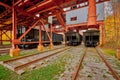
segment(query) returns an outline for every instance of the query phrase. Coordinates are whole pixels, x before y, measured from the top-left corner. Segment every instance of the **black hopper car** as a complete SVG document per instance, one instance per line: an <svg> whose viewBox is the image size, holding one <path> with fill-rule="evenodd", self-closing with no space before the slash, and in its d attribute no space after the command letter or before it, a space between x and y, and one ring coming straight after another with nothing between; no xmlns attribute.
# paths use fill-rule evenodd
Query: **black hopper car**
<svg viewBox="0 0 120 80"><path fill-rule="evenodd" d="M85 32L83 32L83 37L84 45L87 47L97 47L95 46L99 45L99 41L100 31L98 30L88 30Z"/></svg>
<svg viewBox="0 0 120 80"><path fill-rule="evenodd" d="M37 29L33 29L20 41L23 42L39 42L39 30ZM58 45L62 44L63 39L63 35L54 33L52 33L52 41L53 45ZM37 47L39 43L33 43L31 44L21 44L17 46L20 48L28 49L35 48ZM45 31L42 31L42 41L47 41L43 43L42 42L43 46L47 46L51 43L49 41L48 43L49 39ZM25 27L19 27L18 30L17 37L19 37L28 29ZM50 34L50 32L47 33Z"/></svg>
<svg viewBox="0 0 120 80"><path fill-rule="evenodd" d="M80 45L82 41L82 37L79 33L70 31L65 33L65 37L66 45L71 46L75 46Z"/></svg>

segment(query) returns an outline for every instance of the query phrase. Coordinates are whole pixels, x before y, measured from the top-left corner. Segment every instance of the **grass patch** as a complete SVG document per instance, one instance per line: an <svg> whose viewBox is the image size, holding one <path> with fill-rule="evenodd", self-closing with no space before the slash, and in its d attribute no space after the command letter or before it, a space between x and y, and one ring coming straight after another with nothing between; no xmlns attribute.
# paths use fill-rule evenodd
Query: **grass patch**
<svg viewBox="0 0 120 80"><path fill-rule="evenodd" d="M52 64L51 64L45 67L38 69L34 69L36 70L29 71L22 75L21 76L16 74L16 73L13 72L7 69L0 65L0 80L55 80L55 78L54 77L64 71L64 64L60 63L54 63ZM61 65L63 66L60 66Z"/></svg>
<svg viewBox="0 0 120 80"><path fill-rule="evenodd" d="M29 55L35 54L40 52L39 51L35 49L33 50L25 51L21 51L19 56L18 57ZM18 58L16 57L10 57L10 55L8 54L4 54L6 55L1 55L0 57L0 61L9 60L9 59Z"/></svg>
<svg viewBox="0 0 120 80"><path fill-rule="evenodd" d="M9 59L18 58L16 57L10 57L10 55L8 54L4 54L6 55L1 55L0 57L0 61L9 60ZM29 55L37 53L34 51L30 51L28 52L21 52L19 56L18 57Z"/></svg>
<svg viewBox="0 0 120 80"><path fill-rule="evenodd" d="M51 64L47 66L40 69L33 70L28 72L22 76L21 80L56 80L54 78L55 76L63 71L64 71L64 64L60 63L54 63L52 64ZM61 65L63 66L60 66Z"/></svg>
<svg viewBox="0 0 120 80"><path fill-rule="evenodd" d="M7 69L0 65L0 80L57 80L55 77L55 76L60 74L61 73L65 70L65 66L66 62L64 59L61 58L65 58L65 54L64 56L62 56L53 61L52 63L44 67L37 69L36 69L29 71L26 72L22 75L21 76L16 74L16 73L13 72Z"/></svg>
<svg viewBox="0 0 120 80"><path fill-rule="evenodd" d="M3 55L0 56L0 61L9 60L7 59L12 59L14 57L11 57L7 54Z"/></svg>
<svg viewBox="0 0 120 80"><path fill-rule="evenodd" d="M111 49L103 49L105 53L111 55L111 56L115 56L115 51Z"/></svg>
<svg viewBox="0 0 120 80"><path fill-rule="evenodd" d="M10 70L9 70L1 65L0 66L0 80L17 80L18 76L18 75Z"/></svg>
<svg viewBox="0 0 120 80"><path fill-rule="evenodd" d="M3 45L10 45L12 43L8 42L3 42Z"/></svg>

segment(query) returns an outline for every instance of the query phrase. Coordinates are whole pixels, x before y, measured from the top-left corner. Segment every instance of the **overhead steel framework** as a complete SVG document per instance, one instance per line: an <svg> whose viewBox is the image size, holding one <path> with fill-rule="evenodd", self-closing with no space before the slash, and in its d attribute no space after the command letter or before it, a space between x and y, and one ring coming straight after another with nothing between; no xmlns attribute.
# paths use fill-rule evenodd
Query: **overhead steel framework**
<svg viewBox="0 0 120 80"><path fill-rule="evenodd" d="M6 31L12 31L12 39L8 40L12 42L12 47L10 51L11 56L18 55L19 51L17 44L23 44L39 43L38 48L40 50L42 50L42 43L45 42L41 40L42 35L41 31L43 28L46 32L49 39L50 44L50 48L52 48L52 35L51 35L53 31L56 32L60 31L65 32L69 30L71 28L73 28L77 30L84 29L86 29L90 27L99 28L99 26L103 25L103 21L97 21L96 18L96 4L99 3L105 2L110 0L96 0L98 1L94 0L2 0L1 2L0 0L0 5L1 9L0 14L0 35L6 34L7 37ZM66 25L65 22L64 15L69 11L80 8L84 7L87 6L88 6L88 22L84 23L77 24L71 25ZM35 26L39 26L39 42L21 42L21 40L31 29L35 27ZM48 17L51 16L56 17L61 27L61 29L58 29L54 28L53 24L52 24L48 22ZM29 29L22 35L18 38L16 37L17 31L17 27L18 25L22 25L28 27ZM48 31L48 29L47 31L44 25L46 24L50 24L50 26L49 30L51 34L49 36ZM73 8L73 7L78 4L84 4L76 8ZM70 9L65 11L64 8L68 8L66 7L70 7ZM2 44L2 37L0 37L0 44ZM6 30L4 33L3 30ZM38 15L40 16L35 16Z"/></svg>

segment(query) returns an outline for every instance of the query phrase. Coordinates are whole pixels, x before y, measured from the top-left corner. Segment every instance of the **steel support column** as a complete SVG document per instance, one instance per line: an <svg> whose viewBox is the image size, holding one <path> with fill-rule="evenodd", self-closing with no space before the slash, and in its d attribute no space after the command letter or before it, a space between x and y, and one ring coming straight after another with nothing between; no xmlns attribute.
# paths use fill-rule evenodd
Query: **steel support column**
<svg viewBox="0 0 120 80"><path fill-rule="evenodd" d="M102 25L102 45L104 45L104 38L105 30L104 25Z"/></svg>
<svg viewBox="0 0 120 80"><path fill-rule="evenodd" d="M17 19L16 12L14 5L14 0L13 0L12 13L12 49L10 49L10 55L11 57L16 56L20 55L19 54L19 50L20 51L17 45L15 45L14 41L16 38L16 36L17 32L16 34L17 26L17 21L16 17Z"/></svg>
<svg viewBox="0 0 120 80"><path fill-rule="evenodd" d="M53 44L51 43L53 42L52 39L52 24L50 24L50 38L51 36L49 48L52 49Z"/></svg>
<svg viewBox="0 0 120 80"><path fill-rule="evenodd" d="M67 28L68 29L66 25L65 26L65 22L63 18L61 13L57 13L56 15L57 19L59 22L64 28L65 32L67 32Z"/></svg>
<svg viewBox="0 0 120 80"><path fill-rule="evenodd" d="M2 30L0 30L0 45L3 45L2 38Z"/></svg>
<svg viewBox="0 0 120 80"><path fill-rule="evenodd" d="M42 39L42 26L40 24L39 29L39 40L38 51L42 51L43 50Z"/></svg>
<svg viewBox="0 0 120 80"><path fill-rule="evenodd" d="M52 40L49 34L48 33L48 32L45 27L43 22L41 21L39 22L42 24L43 28L45 31L47 36L48 36L50 42Z"/></svg>
<svg viewBox="0 0 120 80"><path fill-rule="evenodd" d="M101 46L104 45L104 32L105 34L104 29L104 25L100 25L100 29L99 27L100 31L100 44Z"/></svg>
<svg viewBox="0 0 120 80"><path fill-rule="evenodd" d="M10 33L11 41L10 41L12 45L12 31L10 31Z"/></svg>
<svg viewBox="0 0 120 80"><path fill-rule="evenodd" d="M89 3L88 8L88 25L87 23L88 27L88 28L94 26L96 26L96 22L97 18L96 13L96 0L88 0Z"/></svg>

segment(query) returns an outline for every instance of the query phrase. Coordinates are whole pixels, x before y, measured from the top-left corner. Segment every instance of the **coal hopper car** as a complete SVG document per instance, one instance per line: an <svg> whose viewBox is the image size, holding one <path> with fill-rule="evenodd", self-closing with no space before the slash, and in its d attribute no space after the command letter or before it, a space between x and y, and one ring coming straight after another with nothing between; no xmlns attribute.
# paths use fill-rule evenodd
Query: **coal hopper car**
<svg viewBox="0 0 120 80"><path fill-rule="evenodd" d="M66 45L71 46L75 46L80 45L82 41L82 37L79 33L70 31L65 33L65 37Z"/></svg>
<svg viewBox="0 0 120 80"><path fill-rule="evenodd" d="M83 37L84 45L87 47L95 47L99 45L99 43L100 31L98 30L87 30L87 31L83 33Z"/></svg>
<svg viewBox="0 0 120 80"><path fill-rule="evenodd" d="M31 31L20 41L23 42L35 42L37 43L25 44L20 44L18 45L20 49L21 48L27 49L36 48L37 47L39 43L38 44L39 40L39 30L37 29L31 29ZM53 45L58 45L62 44L63 39L63 35L62 34L52 33L52 41ZM45 46L48 46L50 44L49 39L45 31L42 31L42 41L46 41L42 43L44 47ZM23 27L19 27L18 29L17 38L18 38L28 29L24 27ZM47 33L50 34L50 32Z"/></svg>

